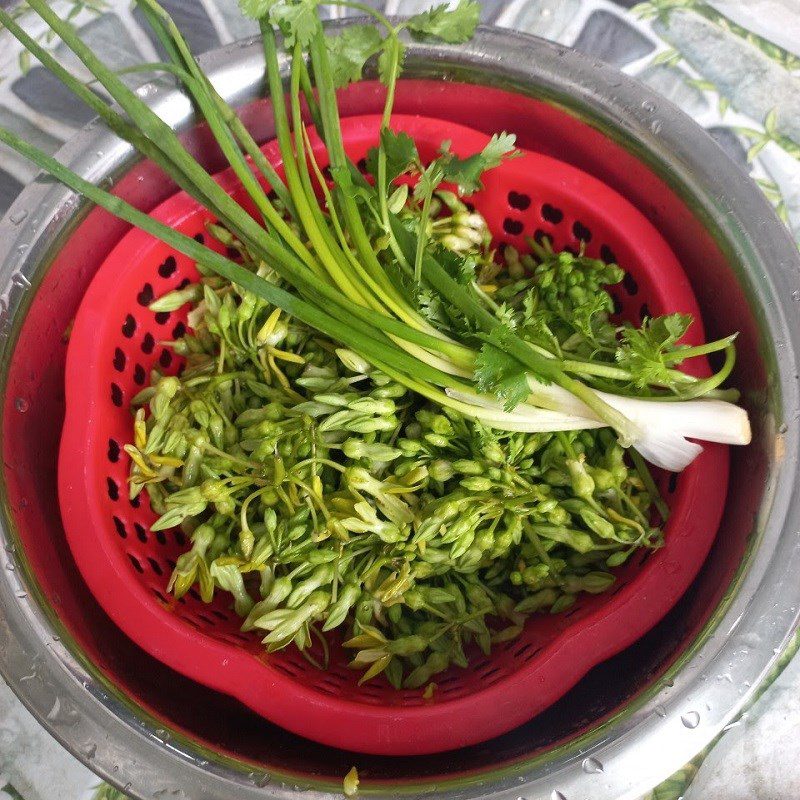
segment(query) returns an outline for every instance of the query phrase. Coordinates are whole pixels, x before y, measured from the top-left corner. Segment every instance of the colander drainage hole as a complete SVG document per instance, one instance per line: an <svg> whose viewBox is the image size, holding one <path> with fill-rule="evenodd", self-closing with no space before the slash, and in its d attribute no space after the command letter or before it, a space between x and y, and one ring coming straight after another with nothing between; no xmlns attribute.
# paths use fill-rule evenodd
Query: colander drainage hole
<svg viewBox="0 0 800 800"><path fill-rule="evenodd" d="M154 587L149 587L154 596L161 601L166 604L170 603L167 598L161 591Z"/></svg>
<svg viewBox="0 0 800 800"><path fill-rule="evenodd" d="M152 286L149 282L144 284L141 290L137 295L137 302L144 307L148 307L155 299L154 291Z"/></svg>
<svg viewBox="0 0 800 800"><path fill-rule="evenodd" d="M366 171L366 159L364 158L360 158L357 163L357 167L362 174L367 172Z"/></svg>
<svg viewBox="0 0 800 800"><path fill-rule="evenodd" d="M124 539L127 538L127 531L123 522L120 518L115 515L112 518L117 532L120 537Z"/></svg>
<svg viewBox="0 0 800 800"><path fill-rule="evenodd" d="M177 268L177 263L174 256L168 256L162 264L158 268L158 274L164 279L171 277L175 272ZM202 238L202 233L197 235ZM195 239L200 240L195 237Z"/></svg>
<svg viewBox="0 0 800 800"><path fill-rule="evenodd" d="M544 230L540 229L536 229L533 236L534 241L542 247L546 241L551 242L551 238Z"/></svg>
<svg viewBox="0 0 800 800"><path fill-rule="evenodd" d="M108 449L107 454L108 460L112 463L116 463L119 461L121 450L119 444L111 437L108 442Z"/></svg>
<svg viewBox="0 0 800 800"><path fill-rule="evenodd" d="M113 478L107 476L107 491L109 498L113 501L117 501L119 498L119 487Z"/></svg>
<svg viewBox="0 0 800 800"><path fill-rule="evenodd" d="M172 334L172 338L176 340L181 338L185 335L186 331L186 325L180 320L173 329Z"/></svg>
<svg viewBox="0 0 800 800"><path fill-rule="evenodd" d="M611 293L611 298L613 303L613 307L614 314L618 315L622 313L623 308L622 304L619 298L615 293Z"/></svg>
<svg viewBox="0 0 800 800"><path fill-rule="evenodd" d="M166 348L162 350L159 358L159 362L162 367L166 368L170 366L173 360L172 353Z"/></svg>
<svg viewBox="0 0 800 800"><path fill-rule="evenodd" d="M127 338L132 338L136 330L137 326L135 318L129 313L126 317L121 330L122 334Z"/></svg>
<svg viewBox="0 0 800 800"><path fill-rule="evenodd" d="M511 190L508 195L508 202L510 207L522 211L527 210L531 204L531 198L526 194Z"/></svg>
<svg viewBox="0 0 800 800"><path fill-rule="evenodd" d="M668 492L673 493L676 491L678 483L679 474L674 472L670 474L668 480Z"/></svg>
<svg viewBox="0 0 800 800"><path fill-rule="evenodd" d="M503 222L503 227L504 231L511 235L521 235L524 229L524 225L522 221L509 218L505 218Z"/></svg>
<svg viewBox="0 0 800 800"><path fill-rule="evenodd" d="M143 543L147 543L148 539L146 529L139 523L135 521L134 527L138 540Z"/></svg>
<svg viewBox="0 0 800 800"><path fill-rule="evenodd" d="M137 363L135 366L133 378L135 383L140 386L145 384L146 378L146 372L143 366Z"/></svg>
<svg viewBox="0 0 800 800"><path fill-rule="evenodd" d="M156 538L159 544L163 545L167 544L166 534L163 530L155 531Z"/></svg>
<svg viewBox="0 0 800 800"><path fill-rule="evenodd" d="M133 498L129 501L132 508L137 509L140 507L141 500L139 495Z"/></svg>
<svg viewBox="0 0 800 800"><path fill-rule="evenodd" d="M186 542L186 538L182 531L177 527L174 531L174 537L177 544L181 547L185 546Z"/></svg>
<svg viewBox="0 0 800 800"><path fill-rule="evenodd" d="M166 324L170 318L170 312L166 311L156 312L154 316L155 322L160 325Z"/></svg>
<svg viewBox="0 0 800 800"><path fill-rule="evenodd" d="M188 277L184 277L176 287L177 290L181 290L187 287L191 282L191 281Z"/></svg>
<svg viewBox="0 0 800 800"><path fill-rule="evenodd" d="M558 224L564 219L564 212L560 209L548 203L544 203L541 209L541 215L544 220L553 224Z"/></svg>
<svg viewBox="0 0 800 800"><path fill-rule="evenodd" d="M228 616L222 612L216 609L211 609L211 613L220 620L227 622L228 620Z"/></svg>
<svg viewBox="0 0 800 800"><path fill-rule="evenodd" d="M123 405L123 396L122 389L115 383L111 383L111 400L115 406L120 407Z"/></svg>
<svg viewBox="0 0 800 800"><path fill-rule="evenodd" d="M651 318L651 313L647 304L645 302L640 308L639 313L640 319L643 323L645 319Z"/></svg>
<svg viewBox="0 0 800 800"><path fill-rule="evenodd" d="M513 655L515 658L519 658L526 654L531 648L532 644L528 642L519 647L514 651Z"/></svg>
<svg viewBox="0 0 800 800"><path fill-rule="evenodd" d="M114 368L119 372L123 372L125 368L127 360L125 354L120 347L115 348L113 363Z"/></svg>
<svg viewBox="0 0 800 800"><path fill-rule="evenodd" d="M201 601L201 598L198 592L193 588L191 588L188 592L189 596L190 596L195 600L199 602Z"/></svg>
<svg viewBox="0 0 800 800"><path fill-rule="evenodd" d="M591 241L592 235L590 230L584 225L580 221L576 221L573 225L572 230L575 237L579 240L587 243Z"/></svg>
<svg viewBox="0 0 800 800"><path fill-rule="evenodd" d="M201 233L196 233L193 238L200 244L204 244L205 238L203 234Z"/></svg>
<svg viewBox="0 0 800 800"><path fill-rule="evenodd" d="M159 576L163 576L163 570L159 563L154 559L152 557L148 557L148 561L154 573Z"/></svg>
<svg viewBox="0 0 800 800"><path fill-rule="evenodd" d="M638 292L638 285L630 272L626 272L622 282L624 288L627 293L631 296L635 296Z"/></svg>
<svg viewBox="0 0 800 800"><path fill-rule="evenodd" d="M142 352L148 355L152 353L155 346L155 340L153 336L150 332L147 332L144 337L141 346Z"/></svg>
<svg viewBox="0 0 800 800"><path fill-rule="evenodd" d="M609 264L613 263L617 263L616 257L613 251L607 244L603 244L600 249L600 257L605 263Z"/></svg>
<svg viewBox="0 0 800 800"><path fill-rule="evenodd" d="M129 560L134 568L138 573L142 574L144 573L144 569L137 558L133 554L128 553Z"/></svg>

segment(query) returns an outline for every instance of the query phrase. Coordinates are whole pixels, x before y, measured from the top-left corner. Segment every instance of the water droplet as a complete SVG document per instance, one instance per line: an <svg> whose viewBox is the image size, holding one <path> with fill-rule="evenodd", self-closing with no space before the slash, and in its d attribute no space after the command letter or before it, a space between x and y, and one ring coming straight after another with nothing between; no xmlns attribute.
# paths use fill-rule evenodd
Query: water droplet
<svg viewBox="0 0 800 800"><path fill-rule="evenodd" d="M17 397L15 401L15 409L20 413L26 413L29 409L29 403L26 399L21 397Z"/></svg>
<svg viewBox="0 0 800 800"><path fill-rule="evenodd" d="M656 107L655 103L649 100L644 100L641 104L642 109L648 113L651 113L655 111Z"/></svg>
<svg viewBox="0 0 800 800"><path fill-rule="evenodd" d="M137 175L137 182L142 182L144 181L144 177L143 175L139 175L138 177Z"/></svg>
<svg viewBox="0 0 800 800"><path fill-rule="evenodd" d="M91 760L95 757L97 750L97 746L95 743L91 743L85 747L82 752L86 759Z"/></svg>
<svg viewBox="0 0 800 800"><path fill-rule="evenodd" d="M15 596L19 599L25 599L28 597L27 592L21 590L16 592L15 591Z"/></svg>
<svg viewBox="0 0 800 800"><path fill-rule="evenodd" d="M666 718L667 714L666 710L665 710L664 706L660 705L657 705L654 710L656 715L662 718Z"/></svg>
<svg viewBox="0 0 800 800"><path fill-rule="evenodd" d="M123 787L123 793L126 794L128 793L132 786L132 782L127 782Z"/></svg>
<svg viewBox="0 0 800 800"><path fill-rule="evenodd" d="M109 190L113 187L114 181L109 175L99 182L98 187L104 190Z"/></svg>
<svg viewBox="0 0 800 800"><path fill-rule="evenodd" d="M154 731L154 735L159 739L165 742L171 738L171 734L166 730L162 728L159 728Z"/></svg>
<svg viewBox="0 0 800 800"><path fill-rule="evenodd" d="M98 158L103 156L104 154L102 150L98 150L97 152L96 150L96 155Z"/></svg>
<svg viewBox="0 0 800 800"><path fill-rule="evenodd" d="M29 246L27 243L23 243L17 247L17 254L21 254L25 253Z"/></svg>
<svg viewBox="0 0 800 800"><path fill-rule="evenodd" d="M550 800L567 800L566 796L558 790L554 789L551 793Z"/></svg>
<svg viewBox="0 0 800 800"><path fill-rule="evenodd" d="M681 716L681 722L686 728L693 729L697 728L700 723L700 715L695 711L691 711Z"/></svg>
<svg viewBox="0 0 800 800"><path fill-rule="evenodd" d="M651 128L652 133L658 135L661 130L663 125L662 121L658 120L653 120L650 125L650 130Z"/></svg>
<svg viewBox="0 0 800 800"><path fill-rule="evenodd" d="M11 213L9 217L11 223L15 225L19 224L27 218L29 212L25 209L21 209Z"/></svg>
<svg viewBox="0 0 800 800"><path fill-rule="evenodd" d="M598 760L592 757L588 757L582 761L582 768L585 773L590 774L595 774L602 773L604 770L603 764Z"/></svg>
<svg viewBox="0 0 800 800"><path fill-rule="evenodd" d="M60 636L54 634L52 637L53 642L60 642Z"/></svg>
<svg viewBox="0 0 800 800"><path fill-rule="evenodd" d="M9 571L15 571L15 566L13 563L9 562L8 564L7 562L6 569Z"/></svg>
<svg viewBox="0 0 800 800"><path fill-rule="evenodd" d="M733 683L733 681L732 677L730 673L724 673L717 676L717 680L724 681L731 683Z"/></svg>

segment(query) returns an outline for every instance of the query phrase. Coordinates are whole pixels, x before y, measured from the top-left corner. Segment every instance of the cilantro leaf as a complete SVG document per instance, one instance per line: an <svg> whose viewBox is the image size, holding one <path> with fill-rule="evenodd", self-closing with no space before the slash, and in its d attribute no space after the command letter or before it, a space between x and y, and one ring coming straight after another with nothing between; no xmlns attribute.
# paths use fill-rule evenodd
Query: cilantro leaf
<svg viewBox="0 0 800 800"><path fill-rule="evenodd" d="M504 158L512 158L522 154L514 148L516 137L512 134L504 133L494 134L482 151L462 159L449 152L449 143L443 143L441 160L444 166L444 180L457 184L462 194L470 194L481 189L482 185L480 178L483 172L499 165Z"/></svg>
<svg viewBox="0 0 800 800"><path fill-rule="evenodd" d="M427 197L431 197L436 189L441 183L445 175L444 165L441 159L435 159L426 167L420 172L419 179L413 190L413 195L418 201Z"/></svg>
<svg viewBox="0 0 800 800"><path fill-rule="evenodd" d="M674 382L669 373L675 361L666 362L664 358L665 354L679 350L677 343L684 335L692 321L691 315L676 313L669 315L647 319L639 329L627 325L621 330L622 341L615 354L617 362L632 373L632 383L642 389L653 384L672 386Z"/></svg>
<svg viewBox="0 0 800 800"><path fill-rule="evenodd" d="M270 20L278 26L283 34L285 46L291 49L297 42L302 47L307 47L319 29L320 21L317 12L317 4L315 0L299 0L299 2L288 2L284 0L273 5L270 10Z"/></svg>
<svg viewBox="0 0 800 800"><path fill-rule="evenodd" d="M239 0L239 6L242 13L246 16L255 19L259 19L266 16L270 11L280 0Z"/></svg>
<svg viewBox="0 0 800 800"><path fill-rule="evenodd" d="M506 411L511 411L521 402L525 401L531 392L529 387L527 374L523 365L490 342L485 342L475 359L474 380L479 391L493 395L504 401L504 407Z"/></svg>
<svg viewBox="0 0 800 800"><path fill-rule="evenodd" d="M415 142L406 132L395 133L391 129L383 128L380 134L380 143L386 155L386 180L388 184L400 175L406 172L419 158ZM378 148L372 148L367 152L366 163L367 172L377 178Z"/></svg>
<svg viewBox="0 0 800 800"><path fill-rule="evenodd" d="M408 27L415 38L424 40L433 39L452 44L464 43L472 37L479 20L480 12L480 3L473 0L463 0L454 8L449 8L447 4L438 5L426 11L411 17L408 21Z"/></svg>
<svg viewBox="0 0 800 800"><path fill-rule="evenodd" d="M477 263L474 256L460 254L444 246L437 242L429 251L442 268L461 285L469 285L475 280Z"/></svg>
<svg viewBox="0 0 800 800"><path fill-rule="evenodd" d="M354 81L358 81L362 76L364 65L368 59L382 48L384 42L377 29L371 25L354 25L344 29L341 33L335 36L327 36L326 40L332 77L336 88L341 88Z"/></svg>

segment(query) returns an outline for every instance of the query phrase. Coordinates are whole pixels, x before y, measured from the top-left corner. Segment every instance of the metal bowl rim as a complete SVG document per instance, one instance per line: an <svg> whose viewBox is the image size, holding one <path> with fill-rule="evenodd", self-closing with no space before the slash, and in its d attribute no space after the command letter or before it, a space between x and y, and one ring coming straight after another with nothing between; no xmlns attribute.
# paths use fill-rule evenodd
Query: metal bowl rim
<svg viewBox="0 0 800 800"><path fill-rule="evenodd" d="M532 760L464 782L436 782L438 798L509 798L547 796L556 789L568 798L589 795L598 800L636 797L684 765L705 746L747 705L799 625L800 587L790 579L800 566L800 546L787 533L800 522L800 498L792 491L797 478L800 328L787 324L797 313L791 296L800 293L800 256L788 233L753 183L691 119L644 85L574 51L531 36L483 26L470 44L456 48L415 43L409 46L407 74L412 76L456 68L460 79L489 83L519 91L565 98L607 128L637 142L652 158L651 164L702 201L702 209L725 236L725 244L740 258L763 316L762 333L784 344L773 380L779 389L782 421L794 423L780 431L785 457L765 492L768 517L730 593L697 640L661 681L597 729ZM227 798L234 788L241 799L294 796L295 776L275 774L266 788L259 785L263 774L179 736L162 735L163 725L120 695L93 668L46 611L18 553L8 517L0 525L0 642L0 673L43 726L92 770L137 798L151 797L158 789L179 790L191 798ZM11 283L17 274L30 279L54 242L87 205L51 180L39 178L26 187L0 224L0 274L3 384L14 343L13 328L25 310L27 298ZM103 127L92 122L59 151L58 158L94 183L130 167L132 150ZM252 99L264 66L257 43L245 40L204 55L202 64L223 95L233 102ZM53 720L25 676L33 661L41 674L79 713L78 723L66 728ZM173 127L186 126L191 114L190 103L172 87L152 84L139 91ZM341 795L332 784L316 784L306 796L321 800ZM603 764L603 772L588 773L581 765L589 755ZM21 209L38 209L19 226L10 221ZM399 789L387 787L373 796L395 798ZM433 789L420 782L404 790L422 793ZM656 136L651 125L656 107L662 122ZM701 721L693 728L684 722L692 711ZM711 203L713 197L727 199L723 210ZM731 680L714 680L722 672Z"/></svg>

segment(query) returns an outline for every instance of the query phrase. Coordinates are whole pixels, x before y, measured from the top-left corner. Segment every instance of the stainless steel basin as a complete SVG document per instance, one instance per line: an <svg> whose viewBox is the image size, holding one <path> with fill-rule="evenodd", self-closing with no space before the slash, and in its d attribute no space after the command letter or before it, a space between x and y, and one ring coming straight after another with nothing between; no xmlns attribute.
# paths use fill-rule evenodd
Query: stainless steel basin
<svg viewBox="0 0 800 800"><path fill-rule="evenodd" d="M797 627L800 604L800 507L798 481L800 253L759 190L701 129L668 102L613 69L538 39L486 27L464 48L411 44L396 109L456 119L486 130L513 129L523 146L546 151L590 171L623 193L650 217L679 255L698 295L709 334L741 330L735 384L742 388L754 423L754 444L734 453L727 510L713 551L696 582L672 613L637 644L594 670L551 710L508 735L466 750L422 758L367 758L306 742L258 719L233 701L192 684L143 654L110 623L83 585L65 543L55 496L55 463L63 409L62 387L66 332L87 282L126 227L44 177L27 187L0 225L0 376L3 386L0 578L0 672L38 719L77 757L135 798L236 799L341 796L341 778L354 763L360 769L363 792L378 797L616 800L635 797L678 769L714 738L743 709ZM142 208L151 209L175 188L102 126L90 125L61 151L59 158L92 182L112 182L116 192ZM269 107L264 101L260 46L244 41L206 56L203 64L221 93L238 106L259 141L272 137ZM189 101L166 84L144 86L140 94L184 135L188 145L211 169L222 162L201 126L195 128ZM343 113L369 113L382 102L379 84L367 83L344 95ZM511 110L499 115L487 98L513 93ZM489 88L464 91L464 84Z"/></svg>

